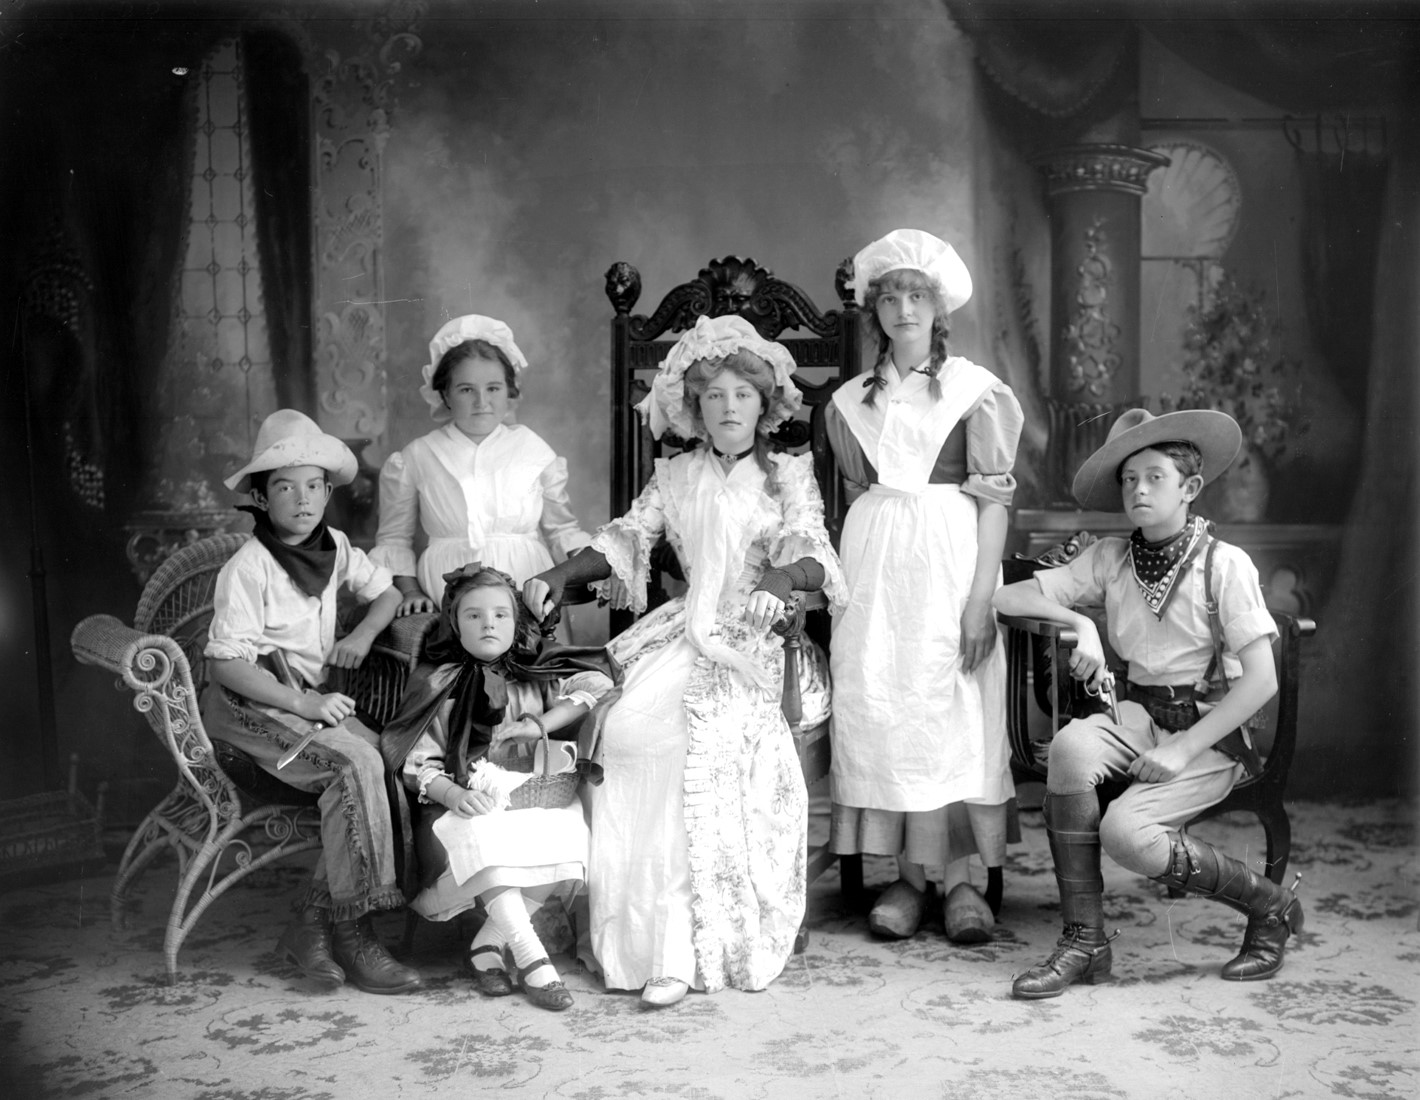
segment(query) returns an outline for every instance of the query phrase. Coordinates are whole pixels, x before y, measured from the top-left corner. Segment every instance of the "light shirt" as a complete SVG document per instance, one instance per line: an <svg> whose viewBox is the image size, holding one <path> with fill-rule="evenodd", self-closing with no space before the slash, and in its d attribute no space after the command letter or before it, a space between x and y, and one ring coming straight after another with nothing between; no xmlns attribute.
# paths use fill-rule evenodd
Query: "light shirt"
<svg viewBox="0 0 1420 1100"><path fill-rule="evenodd" d="M297 587L283 568L254 537L244 544L223 567L216 582L213 616L204 653L207 658L244 660L254 664L259 656L280 648L293 671L313 688L325 682L325 662L334 645L337 596L342 583L362 602L372 601L393 584L389 570L377 566L340 531L328 529L336 544L336 562L329 582L320 597L308 596Z"/></svg>
<svg viewBox="0 0 1420 1100"><path fill-rule="evenodd" d="M1204 678L1213 659L1213 641L1206 608L1203 567L1208 547L1202 547L1177 582L1178 588L1160 620L1149 608L1133 576L1127 554L1128 539L1108 536L1089 545L1073 563L1034 574L1045 596L1063 605L1079 609L1104 606L1108 643L1128 665L1128 679L1135 684L1154 686L1194 684ZM1256 568L1244 550L1220 540L1212 559L1212 589L1218 601L1225 642L1225 671L1230 680L1241 676L1241 664L1235 655L1258 638L1277 639L1275 622L1265 605Z"/></svg>

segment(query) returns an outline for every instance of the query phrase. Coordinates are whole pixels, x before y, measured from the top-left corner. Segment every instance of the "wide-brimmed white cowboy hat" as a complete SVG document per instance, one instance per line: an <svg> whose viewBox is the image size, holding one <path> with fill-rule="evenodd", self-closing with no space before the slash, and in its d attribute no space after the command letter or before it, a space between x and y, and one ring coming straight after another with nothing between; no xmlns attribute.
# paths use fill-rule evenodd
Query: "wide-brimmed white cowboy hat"
<svg viewBox="0 0 1420 1100"><path fill-rule="evenodd" d="M1222 474L1232 463L1241 449L1242 435L1236 420L1226 413L1214 410L1183 410L1155 416L1145 409L1132 409L1123 413L1110 428L1105 443L1083 462L1074 479L1072 491L1077 502L1085 509L1109 512L1124 511L1117 471L1126 458L1140 450L1171 441L1186 441L1197 446L1203 457L1202 477L1205 485Z"/></svg>
<svg viewBox="0 0 1420 1100"><path fill-rule="evenodd" d="M349 447L339 439L323 432L310 418L296 410L280 409L267 416L259 428L253 448L253 457L249 462L225 480L226 487L237 492L247 492L251 489L249 474L296 466L315 466L326 470L333 485L344 485L353 481L358 469L357 460Z"/></svg>
<svg viewBox="0 0 1420 1100"><path fill-rule="evenodd" d="M871 243L857 253L853 261L853 278L846 284L853 290L856 303L864 306L869 283L896 269L920 271L934 284L950 313L964 305L971 297L973 288L970 274L957 252L950 244L925 231L909 229L898 229Z"/></svg>

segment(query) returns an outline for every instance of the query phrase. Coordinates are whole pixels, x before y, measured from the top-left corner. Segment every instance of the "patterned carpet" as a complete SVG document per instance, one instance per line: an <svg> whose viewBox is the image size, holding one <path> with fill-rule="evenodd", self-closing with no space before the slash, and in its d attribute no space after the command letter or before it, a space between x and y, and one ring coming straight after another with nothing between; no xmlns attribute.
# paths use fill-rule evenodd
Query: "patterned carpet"
<svg viewBox="0 0 1420 1100"><path fill-rule="evenodd" d="M875 942L862 914L845 910L832 873L813 886L812 941L768 992L692 995L675 1009L647 1012L631 994L603 994L585 970L562 966L578 1004L561 1016L539 1010L519 996L482 1000L459 970L462 944L453 925L420 925L413 953L429 988L406 998L314 992L272 952L301 869L270 869L218 902L183 948L179 984L163 981L160 936L175 875L173 864L152 868L137 889L141 904L124 932L109 931L107 877L24 885L0 895L7 948L0 962L0 1094L8 1098L141 1097L145 1100L333 1100L479 1093L578 1100L620 1097L740 1098L803 1097L1140 1098L1217 1096L1386 1098L1419 1096L1420 878L1413 806L1392 802L1358 806L1294 806L1294 869L1303 871L1307 924L1278 979L1252 984L1221 983L1216 972L1241 939L1241 918L1203 900L1170 901L1159 888L1106 863L1107 921L1119 928L1113 984L1075 989L1055 1001L1023 1003L1009 998L1011 974L1045 957L1056 936L1058 913L1039 813L1023 813L1025 840L1008 867L1006 905L994 942L971 949L951 946L936 927L907 942ZM1197 834L1236 852L1256 851L1261 830L1241 819L1207 824ZM387 943L398 943L403 918L395 914L380 923ZM890 870L885 860L868 866L869 885L885 885Z"/></svg>

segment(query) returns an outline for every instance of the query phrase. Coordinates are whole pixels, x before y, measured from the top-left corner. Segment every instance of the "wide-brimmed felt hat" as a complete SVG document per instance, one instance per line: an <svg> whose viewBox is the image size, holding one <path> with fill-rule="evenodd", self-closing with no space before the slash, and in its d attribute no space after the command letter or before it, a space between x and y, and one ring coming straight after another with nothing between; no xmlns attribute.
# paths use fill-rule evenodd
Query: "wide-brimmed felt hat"
<svg viewBox="0 0 1420 1100"><path fill-rule="evenodd" d="M297 466L314 466L325 469L333 485L344 485L353 481L358 469L357 460L348 446L339 439L323 432L315 422L297 410L280 409L267 416L258 430L251 460L224 481L227 488L237 492L250 491L250 474Z"/></svg>
<svg viewBox="0 0 1420 1100"><path fill-rule="evenodd" d="M1132 409L1123 413L1110 428L1105 443L1082 463L1074 479L1072 490L1074 497L1084 509L1109 512L1124 511L1117 471L1125 459L1140 450L1171 441L1184 441L1194 444L1203 455L1202 476L1205 485L1222 474L1235 459L1242 446L1241 429L1234 418L1220 411L1199 409L1178 411L1155 416L1145 409Z"/></svg>
<svg viewBox="0 0 1420 1100"><path fill-rule="evenodd" d="M911 270L923 273L936 288L950 313L964 305L972 296L973 284L968 270L953 246L928 232L911 229L897 229L866 246L855 255L853 262L853 277L846 285L853 290L856 303L860 306L865 304L869 283L888 273L897 270Z"/></svg>
<svg viewBox="0 0 1420 1100"><path fill-rule="evenodd" d="M528 367L526 358L517 345L511 328L504 322L484 315L468 314L451 320L443 325L431 340L429 346L430 362L423 367L420 391L430 409L430 416L437 421L445 421L453 417L440 393L433 389L432 381L440 359L452 348L471 340L482 340L501 350L508 358L516 378Z"/></svg>

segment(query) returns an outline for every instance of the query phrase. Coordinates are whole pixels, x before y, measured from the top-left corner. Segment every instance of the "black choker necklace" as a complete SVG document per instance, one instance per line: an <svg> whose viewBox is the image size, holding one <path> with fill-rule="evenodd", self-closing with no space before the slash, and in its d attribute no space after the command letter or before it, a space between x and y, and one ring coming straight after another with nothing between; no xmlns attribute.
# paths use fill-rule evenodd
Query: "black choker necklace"
<svg viewBox="0 0 1420 1100"><path fill-rule="evenodd" d="M711 449L713 454L717 457L733 464L748 456L753 452L754 448L753 444L748 448L741 452L733 454L725 453L720 451L712 444Z"/></svg>

